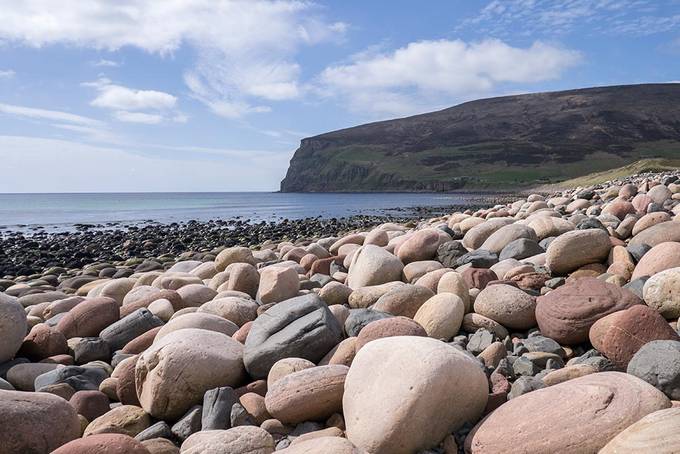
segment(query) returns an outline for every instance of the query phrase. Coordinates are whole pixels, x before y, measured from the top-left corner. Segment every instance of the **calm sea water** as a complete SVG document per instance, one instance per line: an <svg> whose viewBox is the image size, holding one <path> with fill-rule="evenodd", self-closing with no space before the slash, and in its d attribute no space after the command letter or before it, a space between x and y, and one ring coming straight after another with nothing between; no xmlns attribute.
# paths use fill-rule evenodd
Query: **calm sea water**
<svg viewBox="0 0 680 454"><path fill-rule="evenodd" d="M239 217L253 221L275 221L283 218L294 219L310 217L342 217L359 214L384 214L385 210L423 206L442 206L472 203L480 195L468 194L371 193L346 194L330 193L303 194L299 193L232 192L228 193L84 193L62 194L0 194L0 226L11 229L21 226L41 225L53 229L67 229L75 223L98 224L116 222L131 223L149 220L165 223L193 220L230 219Z"/></svg>

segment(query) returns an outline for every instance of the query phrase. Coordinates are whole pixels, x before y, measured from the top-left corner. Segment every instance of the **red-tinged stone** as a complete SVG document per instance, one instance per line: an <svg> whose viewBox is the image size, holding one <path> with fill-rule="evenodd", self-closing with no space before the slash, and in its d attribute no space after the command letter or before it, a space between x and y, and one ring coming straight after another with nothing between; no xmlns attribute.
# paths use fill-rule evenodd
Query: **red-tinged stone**
<svg viewBox="0 0 680 454"><path fill-rule="evenodd" d="M248 321L232 335L232 339L233 338L243 344L245 344L245 341L251 328L253 323L252 321Z"/></svg>
<svg viewBox="0 0 680 454"><path fill-rule="evenodd" d="M92 337L96 336L105 328L119 320L119 305L114 299L105 297L99 297L86 300L82 302L69 311L59 322L55 329L60 332L68 339L75 337Z"/></svg>
<svg viewBox="0 0 680 454"><path fill-rule="evenodd" d="M68 353L68 346L65 336L60 332L45 324L41 323L34 326L24 340L17 356L23 356L35 361L41 360L48 357Z"/></svg>
<svg viewBox="0 0 680 454"><path fill-rule="evenodd" d="M494 272L489 269L477 268L466 268L461 274L469 288L476 288L481 290L485 288L490 281L498 280L498 276Z"/></svg>
<svg viewBox="0 0 680 454"><path fill-rule="evenodd" d="M396 336L419 336L426 337L427 334L424 328L416 322L409 318L401 316L397 316L374 321L366 325L358 334L356 344L356 351L358 351L367 343L377 339Z"/></svg>
<svg viewBox="0 0 680 454"><path fill-rule="evenodd" d="M66 365L66 366L75 364L73 357L67 354L61 354L46 358L40 361L42 363L49 363Z"/></svg>
<svg viewBox="0 0 680 454"><path fill-rule="evenodd" d="M542 334L555 340L561 344L571 345L578 344L587 340L590 327L598 320L609 314L643 303L640 298L628 290L592 277L585 277L570 282L538 298L535 312L538 325Z"/></svg>
<svg viewBox="0 0 680 454"><path fill-rule="evenodd" d="M125 405L131 405L140 406L140 405L137 395L135 379L135 368L137 356L133 357L127 358L116 368L116 372L115 376L118 380L116 389L116 393L120 402Z"/></svg>
<svg viewBox="0 0 680 454"><path fill-rule="evenodd" d="M638 350L647 343L656 340L671 340L680 341L680 337L671 327L665 319L656 310L645 305L637 305L628 309L613 313L597 321L591 328L589 334L590 341L595 348L602 353L620 369L625 370L629 362Z"/></svg>
<svg viewBox="0 0 680 454"><path fill-rule="evenodd" d="M150 454L142 443L129 436L121 434L95 434L87 437L78 439L71 442L52 452L52 454Z"/></svg>
<svg viewBox="0 0 680 454"><path fill-rule="evenodd" d="M69 401L77 413L83 416L90 422L102 415L110 410L110 399L103 393L96 390L81 390L83 391L78 391L71 397Z"/></svg>
<svg viewBox="0 0 680 454"><path fill-rule="evenodd" d="M174 290L163 289L160 292L148 295L128 304L126 304L120 307L120 317L122 318L141 308L147 308L150 304L159 299L166 299L171 302L174 310L177 311L185 307L185 305L180 294Z"/></svg>
<svg viewBox="0 0 680 454"><path fill-rule="evenodd" d="M122 352L128 354L138 354L142 352L148 348L153 342L156 336L162 327L156 327L146 332L135 338L130 341L123 347Z"/></svg>

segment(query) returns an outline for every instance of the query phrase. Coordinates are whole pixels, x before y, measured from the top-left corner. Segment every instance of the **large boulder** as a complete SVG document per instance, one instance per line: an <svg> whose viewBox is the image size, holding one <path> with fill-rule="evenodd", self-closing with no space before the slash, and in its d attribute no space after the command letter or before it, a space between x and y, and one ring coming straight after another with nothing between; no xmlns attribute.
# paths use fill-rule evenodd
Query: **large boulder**
<svg viewBox="0 0 680 454"><path fill-rule="evenodd" d="M325 420L333 414L342 412L342 402L345 379L349 368L343 365L328 365L308 368L289 374L275 381L268 389L265 398L266 409L272 417L286 424L295 424L307 421Z"/></svg>
<svg viewBox="0 0 680 454"><path fill-rule="evenodd" d="M265 378L274 363L283 358L292 357L304 358L316 363L343 339L342 327L323 301L316 294L308 294L279 303L270 308L253 322L245 342L244 359L245 367L253 378Z"/></svg>
<svg viewBox="0 0 680 454"><path fill-rule="evenodd" d="M397 251L397 257L405 264L413 262L433 259L440 244L440 233L435 229L424 229L415 232L408 237L399 247Z"/></svg>
<svg viewBox="0 0 680 454"><path fill-rule="evenodd" d="M417 285L407 284L395 288L380 297L377 302L370 308L395 315L399 315L411 318L414 316L422 304L435 294L430 289Z"/></svg>
<svg viewBox="0 0 680 454"><path fill-rule="evenodd" d="M358 447L372 453L398 454L415 452L436 446L443 438L467 422L475 422L481 415L487 401L488 389L487 379L479 364L454 347L434 339L423 337L390 337L371 342L357 353L346 379L343 406L348 440Z"/></svg>
<svg viewBox="0 0 680 454"><path fill-rule="evenodd" d="M572 281L538 298L536 308L536 319L542 334L553 339L562 344L572 345L586 341L591 326L599 319L614 312L625 309L642 302L639 297L629 290L603 281L597 278L587 277Z"/></svg>
<svg viewBox="0 0 680 454"><path fill-rule="evenodd" d="M0 293L0 331L2 340L0 342L0 364L4 363L12 359L20 348L28 330L26 313L21 305L15 299Z"/></svg>
<svg viewBox="0 0 680 454"><path fill-rule="evenodd" d="M62 332L67 339L75 337L89 337L98 336L100 332L112 324L119 320L120 312L118 303L114 299L105 297L97 298L90 298L78 304L61 318L56 326L56 330Z"/></svg>
<svg viewBox="0 0 680 454"><path fill-rule="evenodd" d="M661 315L653 309L644 305L636 305L625 310L615 312L595 322L590 329L589 336L592 345L609 359L617 367L624 370L633 356L643 345L655 340L669 340L680 341L680 336L675 332Z"/></svg>
<svg viewBox="0 0 680 454"><path fill-rule="evenodd" d="M635 354L628 364L627 372L647 382L666 394L671 399L676 400L680 400L680 341L674 340L657 340L648 343L641 347Z"/></svg>
<svg viewBox="0 0 680 454"><path fill-rule="evenodd" d="M365 245L356 250L353 255L349 268L346 284L352 289L356 289L361 287L372 286L394 281L400 281L404 265L398 258L386 250L378 246L372 245Z"/></svg>
<svg viewBox="0 0 680 454"><path fill-rule="evenodd" d="M222 386L239 386L245 377L243 365L243 345L231 338L218 332L190 328L171 332L153 344L141 354L136 364L135 375L135 382L140 403L146 412L159 419L175 420L184 414L191 406L201 403L205 392L210 389Z"/></svg>
<svg viewBox="0 0 680 454"><path fill-rule="evenodd" d="M537 240L537 236L534 230L525 225L519 224L511 224L502 227L489 236L480 247L480 249L488 251L498 255L507 245L516 240L521 239Z"/></svg>
<svg viewBox="0 0 680 454"><path fill-rule="evenodd" d="M466 440L466 452L472 454L508 452L508 447L512 446L512 452L539 454L577 454L596 453L621 431L650 413L670 407L670 401L660 391L631 375L618 372L605 372L588 375L527 393L512 399L498 408L476 426Z"/></svg>
<svg viewBox="0 0 680 454"><path fill-rule="evenodd" d="M680 445L680 432L678 428L680 424L680 408L674 407L650 413L621 432L602 448L598 454L632 454L643 453L666 454L674 454L678 452L678 445Z"/></svg>
<svg viewBox="0 0 680 454"><path fill-rule="evenodd" d="M601 229L595 228L594 229L574 230L564 233L551 242L546 251L546 265L554 274L565 274L575 270L584 265L600 262L606 258L612 246L607 232Z"/></svg>
<svg viewBox="0 0 680 454"><path fill-rule="evenodd" d="M652 247L640 260L634 270L631 279L632 280L645 276L652 276L664 270L677 267L680 267L680 242L665 242Z"/></svg>
<svg viewBox="0 0 680 454"><path fill-rule="evenodd" d="M497 284L488 286L477 295L474 304L475 313L485 316L499 323L508 328L524 330L536 326L536 298L521 290L516 287L505 284Z"/></svg>
<svg viewBox="0 0 680 454"><path fill-rule="evenodd" d="M646 304L656 310L663 316L668 319L675 319L680 317L680 267L665 270L658 273L649 278L644 284L643 291L643 297Z"/></svg>
<svg viewBox="0 0 680 454"><path fill-rule="evenodd" d="M261 270L260 275L259 286L257 292L257 299L264 304L283 301L297 295L300 287L300 283L298 275L295 269L291 267L275 266L268 266Z"/></svg>
<svg viewBox="0 0 680 454"><path fill-rule="evenodd" d="M46 393L32 393L0 390L0 413L2 420L0 427L0 453L5 454L34 453L49 453L72 440L80 436L80 422L75 411L68 401L55 395Z"/></svg>
<svg viewBox="0 0 680 454"><path fill-rule="evenodd" d="M414 321L423 327L428 336L437 339L450 339L456 335L460 329L465 313L465 305L462 299L458 295L451 293L439 293L426 301L418 310L414 317Z"/></svg>

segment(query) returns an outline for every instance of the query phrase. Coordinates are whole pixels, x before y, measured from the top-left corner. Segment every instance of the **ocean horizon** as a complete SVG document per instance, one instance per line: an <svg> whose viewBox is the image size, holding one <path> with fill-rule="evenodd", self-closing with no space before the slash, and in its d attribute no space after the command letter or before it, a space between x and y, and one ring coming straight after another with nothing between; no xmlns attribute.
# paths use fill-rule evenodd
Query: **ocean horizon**
<svg viewBox="0 0 680 454"><path fill-rule="evenodd" d="M480 199L482 193L404 193L400 192L372 193L289 193L262 191L243 192L85 192L63 193L0 193L0 227L6 230L21 229L41 226L53 230L69 230L77 224L131 224L150 221L161 223L185 222L190 220L205 221L219 219L239 219L251 222L266 222L314 217L335 218L359 215L395 214L418 207L440 207L471 204Z"/></svg>

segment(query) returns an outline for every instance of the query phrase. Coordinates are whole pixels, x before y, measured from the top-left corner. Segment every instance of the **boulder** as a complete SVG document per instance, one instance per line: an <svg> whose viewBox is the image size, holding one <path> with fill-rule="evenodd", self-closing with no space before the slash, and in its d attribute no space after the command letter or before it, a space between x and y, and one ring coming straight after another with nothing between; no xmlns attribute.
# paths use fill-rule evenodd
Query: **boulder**
<svg viewBox="0 0 680 454"><path fill-rule="evenodd" d="M632 245L638 245L645 244L652 247L665 242L680 242L680 222L676 221L669 221L656 224L640 232L632 238L629 244Z"/></svg>
<svg viewBox="0 0 680 454"><path fill-rule="evenodd" d="M372 453L411 453L436 446L443 438L467 422L475 422L481 415L487 402L488 386L486 377L479 364L454 347L428 337L392 337L377 340L368 344L358 352L346 378L343 404L347 439L358 447Z"/></svg>
<svg viewBox="0 0 680 454"><path fill-rule="evenodd" d="M435 294L428 288L410 284L406 284L395 288L380 297L377 302L370 308L395 315L399 315L411 318L414 316L422 304Z"/></svg>
<svg viewBox="0 0 680 454"><path fill-rule="evenodd" d="M54 395L46 393L31 393L0 390L0 415L2 415L2 424L0 424L0 450L3 454L36 453L50 453L65 444L79 437L81 432L79 419L75 411L68 401Z"/></svg>
<svg viewBox="0 0 680 454"><path fill-rule="evenodd" d="M405 264L425 260L430 260L434 258L440 243L440 234L434 229L423 229L415 232L408 237L399 247L396 254L399 260Z"/></svg>
<svg viewBox="0 0 680 454"><path fill-rule="evenodd" d="M243 361L250 375L255 378L265 378L276 361L288 357L298 357L317 362L343 339L342 328L323 301L316 294L308 294L279 303L269 309L254 321L246 338Z"/></svg>
<svg viewBox="0 0 680 454"><path fill-rule="evenodd" d="M115 433L124 434L133 437L149 427L151 422L149 416L142 408L132 405L122 405L114 408L90 422L83 435L85 437L91 435L107 433Z"/></svg>
<svg viewBox="0 0 680 454"><path fill-rule="evenodd" d="M12 359L20 348L28 330L27 317L22 305L18 303L15 299L0 293L0 333L2 333L2 341L0 341L0 364L4 363Z"/></svg>
<svg viewBox="0 0 680 454"><path fill-rule="evenodd" d="M526 225L514 223L516 224L505 225L491 234L479 248L495 254L500 254L503 249L515 240L522 239L526 239L536 241L537 237L535 231Z"/></svg>
<svg viewBox="0 0 680 454"><path fill-rule="evenodd" d="M621 432L602 448L598 454L632 454L639 453L672 454L677 453L680 442L680 433L677 429L680 424L680 408L674 407L653 412L634 423Z"/></svg>
<svg viewBox="0 0 680 454"><path fill-rule="evenodd" d="M572 281L538 298L535 312L537 322L542 334L555 340L561 344L574 345L587 340L590 328L597 320L611 313L631 307L642 302L639 297L629 290L596 278L587 277Z"/></svg>
<svg viewBox="0 0 680 454"><path fill-rule="evenodd" d="M97 434L71 441L53 452L52 454L161 454L159 453L152 453L139 441L129 436L121 434Z"/></svg>
<svg viewBox="0 0 680 454"><path fill-rule="evenodd" d="M362 287L372 286L394 281L400 281L404 265L398 258L386 250L378 246L372 245L367 245L361 247L354 252L349 268L346 284L353 290Z"/></svg>
<svg viewBox="0 0 680 454"><path fill-rule="evenodd" d="M156 341L151 347L141 354L136 364L135 379L139 401L146 412L159 419L175 420L181 416L191 407L202 402L204 391L221 386L238 386L245 377L243 365L243 345L224 334L211 331L190 328L175 331Z"/></svg>
<svg viewBox="0 0 680 454"><path fill-rule="evenodd" d="M665 270L658 273L649 278L644 284L643 291L644 302L649 306L656 310L663 316L668 319L675 319L680 317L680 267Z"/></svg>
<svg viewBox="0 0 680 454"><path fill-rule="evenodd" d="M207 313L216 315L231 322L239 327L243 326L247 322L255 320L257 316L258 305L256 301L246 298L231 296L217 298L200 306L197 313Z"/></svg>
<svg viewBox="0 0 680 454"><path fill-rule="evenodd" d="M565 274L575 270L584 265L600 262L607 257L611 248L611 244L607 232L601 229L593 228L594 229L576 230L572 230L561 235L550 243L546 251L546 265L554 274Z"/></svg>
<svg viewBox="0 0 680 454"><path fill-rule="evenodd" d="M185 440L182 444L180 454L271 454L275 451L275 445L273 437L263 429L255 426L241 426L225 430L210 430L197 432Z"/></svg>
<svg viewBox="0 0 680 454"><path fill-rule="evenodd" d="M397 316L374 321L367 324L358 334L355 346L356 352L368 343L377 339L396 336L428 336L423 327L413 320L407 317Z"/></svg>
<svg viewBox="0 0 680 454"><path fill-rule="evenodd" d="M205 312L196 312L192 313L188 313L172 319L166 324L160 328L154 339L159 340L172 332L188 328L194 328L218 332L226 335L231 336L238 330L238 326L232 322L220 316Z"/></svg>
<svg viewBox="0 0 680 454"><path fill-rule="evenodd" d="M67 339L75 337L91 337L98 336L100 332L110 325L119 320L119 305L114 299L104 297L100 298L89 298L77 305L63 316L56 326L56 330L61 332Z"/></svg>
<svg viewBox="0 0 680 454"><path fill-rule="evenodd" d="M632 274L631 280L646 276L652 276L667 269L680 267L680 242L664 242L652 247L639 261Z"/></svg>
<svg viewBox="0 0 680 454"><path fill-rule="evenodd" d="M245 247L241 247L237 246L224 249L215 257L215 269L219 272L224 271L231 263L247 263L252 265L256 265L256 261L251 250Z"/></svg>
<svg viewBox="0 0 680 454"><path fill-rule="evenodd" d="M637 377L656 387L672 400L680 400L680 342L676 340L656 340L648 343L642 346L635 354L628 364L627 369L627 373Z"/></svg>
<svg viewBox="0 0 680 454"><path fill-rule="evenodd" d="M260 272L260 280L256 298L264 304L278 302L291 298L297 295L300 285L298 274L293 267L270 266L263 268Z"/></svg>
<svg viewBox="0 0 680 454"><path fill-rule="evenodd" d="M670 407L670 401L660 392L643 381L627 374L616 372L604 372L588 375L527 393L512 399L498 408L476 426L466 439L465 444L466 452L472 454L506 452L510 442L513 452L539 454L575 454L596 453L621 431L650 413Z"/></svg>
<svg viewBox="0 0 680 454"><path fill-rule="evenodd" d="M465 312L465 305L462 299L458 295L451 293L439 293L426 301L418 310L414 317L414 321L423 327L428 336L432 338L449 340L457 334L461 326Z"/></svg>
<svg viewBox="0 0 680 454"><path fill-rule="evenodd" d="M489 318L499 323L507 328L523 330L536 326L536 298L521 290L513 286L505 284L498 284L488 286L477 295L474 304L474 309L476 313Z"/></svg>

